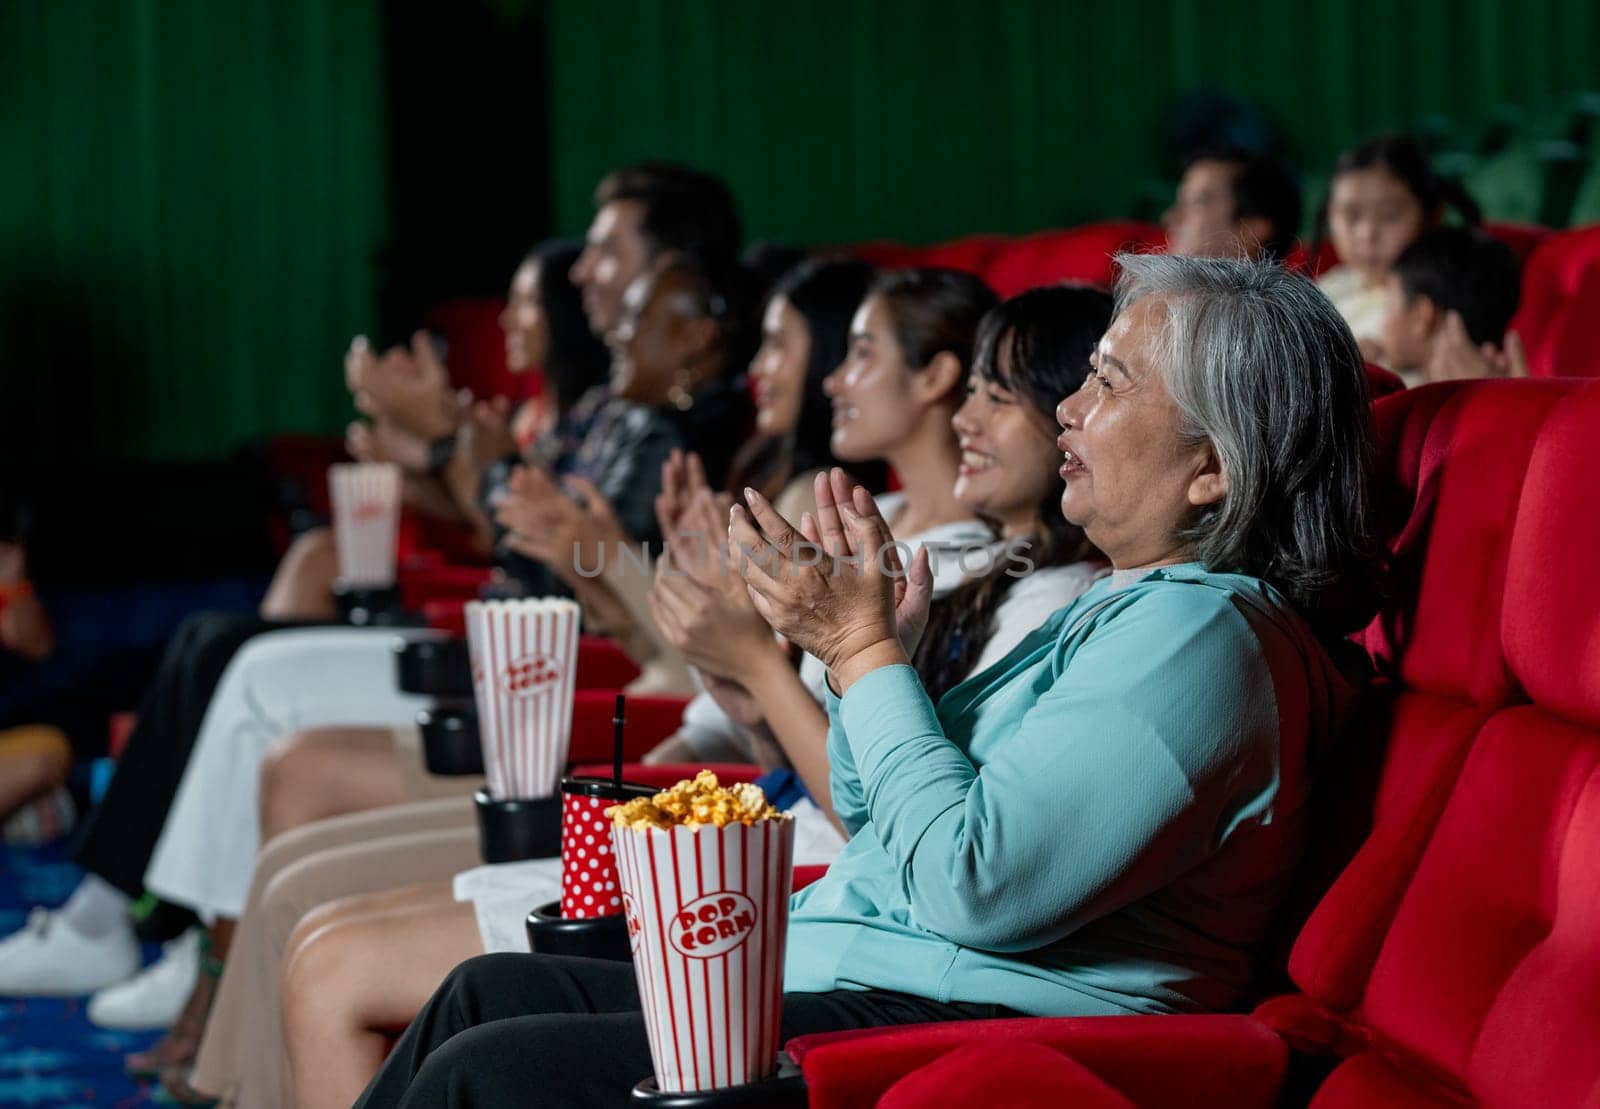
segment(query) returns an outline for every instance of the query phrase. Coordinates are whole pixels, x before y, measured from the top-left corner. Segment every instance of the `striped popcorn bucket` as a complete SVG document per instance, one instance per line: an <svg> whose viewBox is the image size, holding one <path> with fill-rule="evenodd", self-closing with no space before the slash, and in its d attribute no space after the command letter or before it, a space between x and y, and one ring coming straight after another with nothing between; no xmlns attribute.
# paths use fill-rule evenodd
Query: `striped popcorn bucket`
<svg viewBox="0 0 1600 1109"><path fill-rule="evenodd" d="M657 1087L663 1092L683 1093L725 1088L768 1078L777 1071L785 949L794 837L793 819L784 818L743 825L635 829L615 826L612 830L635 969L651 1050Z"/></svg>
<svg viewBox="0 0 1600 1109"><path fill-rule="evenodd" d="M329 468L329 484L340 581L347 586L388 586L395 581L396 546L400 504L401 476L399 468L392 464L335 464Z"/></svg>
<svg viewBox="0 0 1600 1109"><path fill-rule="evenodd" d="M565 599L472 602L466 605L466 628L489 795L495 799L552 797L555 793L569 750L580 617L579 606Z"/></svg>

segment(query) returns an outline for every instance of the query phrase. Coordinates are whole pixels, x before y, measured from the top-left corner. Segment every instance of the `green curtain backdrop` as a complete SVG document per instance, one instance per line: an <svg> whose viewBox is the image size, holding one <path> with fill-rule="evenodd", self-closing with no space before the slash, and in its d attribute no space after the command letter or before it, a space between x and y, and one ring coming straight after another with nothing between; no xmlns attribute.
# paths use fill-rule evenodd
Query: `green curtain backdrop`
<svg viewBox="0 0 1600 1109"><path fill-rule="evenodd" d="M742 199L751 236L812 243L882 237L926 242L974 231L1016 232L1134 211L1152 204L1161 166L1156 126L1163 107L1179 91L1207 85L1258 100L1285 132L1296 160L1315 178L1342 147L1368 131L1436 113L1471 120L1503 102L1531 104L1596 84L1600 9L1586 0L826 0L551 0L550 33L556 224L567 231L583 227L594 180L609 167L646 156L682 159L724 174Z"/></svg>
<svg viewBox="0 0 1600 1109"><path fill-rule="evenodd" d="M0 282L0 399L9 464L89 454L184 458L215 454L262 434L287 429L334 431L348 412L339 355L352 332L370 327L374 314L374 255L386 228L381 20L375 0L8 0L0 6Z"/></svg>

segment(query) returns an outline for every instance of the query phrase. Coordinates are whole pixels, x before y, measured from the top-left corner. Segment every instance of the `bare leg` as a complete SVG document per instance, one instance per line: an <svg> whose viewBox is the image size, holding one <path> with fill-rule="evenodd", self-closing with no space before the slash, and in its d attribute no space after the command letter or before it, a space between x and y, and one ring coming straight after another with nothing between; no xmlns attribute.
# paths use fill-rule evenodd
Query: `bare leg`
<svg viewBox="0 0 1600 1109"><path fill-rule="evenodd" d="M324 727L295 732L274 744L262 764L259 797L262 844L285 831L331 817L400 804L410 799L390 729L384 728Z"/></svg>
<svg viewBox="0 0 1600 1109"><path fill-rule="evenodd" d="M286 1089L299 1109L352 1105L382 1064L389 1046L387 1033L406 1027L458 962L484 951L471 904L430 899L429 889L449 895L447 883L384 894L388 907L365 915L344 916L306 933L285 958L283 985Z"/></svg>
<svg viewBox="0 0 1600 1109"><path fill-rule="evenodd" d="M337 613L330 589L337 575L337 550L332 528L323 527L310 530L295 539L281 561L260 607L260 614L264 619L283 620L332 619Z"/></svg>

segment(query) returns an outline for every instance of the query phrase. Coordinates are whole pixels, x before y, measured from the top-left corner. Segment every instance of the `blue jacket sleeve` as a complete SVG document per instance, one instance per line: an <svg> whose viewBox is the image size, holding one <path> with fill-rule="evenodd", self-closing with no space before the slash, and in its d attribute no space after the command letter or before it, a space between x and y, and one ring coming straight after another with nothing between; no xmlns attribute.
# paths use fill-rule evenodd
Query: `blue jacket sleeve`
<svg viewBox="0 0 1600 1109"><path fill-rule="evenodd" d="M1169 883L1209 855L1241 818L1266 819L1277 781L1278 720L1270 672L1252 626L1220 591L1179 585L1146 593L1098 617L1089 632L1064 632L1057 648L1065 664L1025 712L989 725L1002 731L980 770L946 734L910 666L885 667L856 682L837 711L878 839L898 865L916 923L963 946L1003 952L1039 948Z"/></svg>
<svg viewBox="0 0 1600 1109"><path fill-rule="evenodd" d="M825 691L825 703L829 724L827 747L830 765L829 787L834 813L849 836L855 835L869 818L861 781L840 720L840 698L828 687Z"/></svg>

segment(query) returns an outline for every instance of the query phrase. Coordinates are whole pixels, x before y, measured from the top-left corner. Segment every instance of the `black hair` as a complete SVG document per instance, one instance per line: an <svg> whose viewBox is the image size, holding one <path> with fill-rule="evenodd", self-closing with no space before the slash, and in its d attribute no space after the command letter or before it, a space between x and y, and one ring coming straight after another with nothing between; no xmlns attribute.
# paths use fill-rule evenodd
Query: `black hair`
<svg viewBox="0 0 1600 1109"><path fill-rule="evenodd" d="M655 162L629 166L606 175L597 187L593 201L597 209L614 202L635 201L642 206L640 230L655 255L673 250L687 255L719 279L736 265L743 232L736 201L724 182L708 174L675 163Z"/></svg>
<svg viewBox="0 0 1600 1109"><path fill-rule="evenodd" d="M848 348L850 322L874 278L875 270L862 260L840 257L807 259L777 280L766 300L784 297L805 322L808 335L808 360L796 426L783 432L754 438L743 447L731 466L730 487L752 486L774 498L794 476L810 470L830 468L838 464L831 450L832 405L823 388L824 380L841 364ZM879 461L849 466L857 481L873 491L882 490L887 467Z"/></svg>
<svg viewBox="0 0 1600 1109"><path fill-rule="evenodd" d="M1236 221L1261 217L1268 221L1271 232L1261 245L1265 255L1281 262L1293 248L1302 218L1302 198L1298 180L1287 164L1279 157L1232 146L1203 149L1185 161L1184 172L1201 162L1216 162L1230 167L1233 171L1230 186Z"/></svg>
<svg viewBox="0 0 1600 1109"><path fill-rule="evenodd" d="M753 276L758 298L764 302L775 290L778 282L806 261L810 253L806 248L793 245L768 241L758 241L749 245L740 256L740 264Z"/></svg>
<svg viewBox="0 0 1600 1109"><path fill-rule="evenodd" d="M1472 342L1500 344L1519 303L1521 283L1521 264L1513 249L1478 228L1444 227L1428 231L1404 250L1392 268L1409 302L1424 296L1444 312L1457 311Z"/></svg>
<svg viewBox="0 0 1600 1109"><path fill-rule="evenodd" d="M878 277L867 293L882 298L888 311L896 340L908 367L925 368L939 353L954 353L965 371L971 370L977 326L984 315L999 302L995 293L984 281L968 273L941 267L922 267L891 272Z"/></svg>
<svg viewBox="0 0 1600 1109"><path fill-rule="evenodd" d="M999 385L1033 408L1042 421L1054 426L1057 403L1079 387L1089 369L1089 357L1111 321L1113 301L1109 293L1086 285L1060 285L1029 290L1000 304L987 313L978 327L973 378ZM933 703L967 676L992 636L996 615L1017 579L1016 561L1002 557L986 575L968 581L933 605L915 663ZM1037 508L1037 533L1010 546L1007 553L1028 558L1037 570L1101 557L1079 528L1066 520L1060 508L1061 483L1054 480Z"/></svg>
<svg viewBox="0 0 1600 1109"><path fill-rule="evenodd" d="M717 330L714 342L719 358L716 379L726 387L742 376L759 343L760 332L751 293L755 281L744 268L737 264L721 272L713 272L694 255L681 253L659 266L651 279L655 287L670 277L681 281L684 290L693 300L696 313L713 319Z"/></svg>
<svg viewBox="0 0 1600 1109"><path fill-rule="evenodd" d="M1425 147L1417 138L1405 134L1385 133L1368 139L1344 151L1335 164L1319 221L1319 238L1325 238L1333 183L1343 174L1370 169L1382 169L1398 179L1417 200L1423 212L1425 225L1432 225L1442 219L1447 208L1453 208L1464 225L1475 226L1481 222L1481 213L1477 204L1458 182L1439 176L1435 171Z"/></svg>
<svg viewBox="0 0 1600 1109"><path fill-rule="evenodd" d="M531 265L538 270L540 306L545 316L548 338L548 350L541 373L554 398L558 416L565 414L586 391L607 381L609 370L609 354L605 345L591 330L583 308L580 290L571 282L569 274L582 248L582 244L567 240L551 240L534 247L523 259L523 265Z"/></svg>

